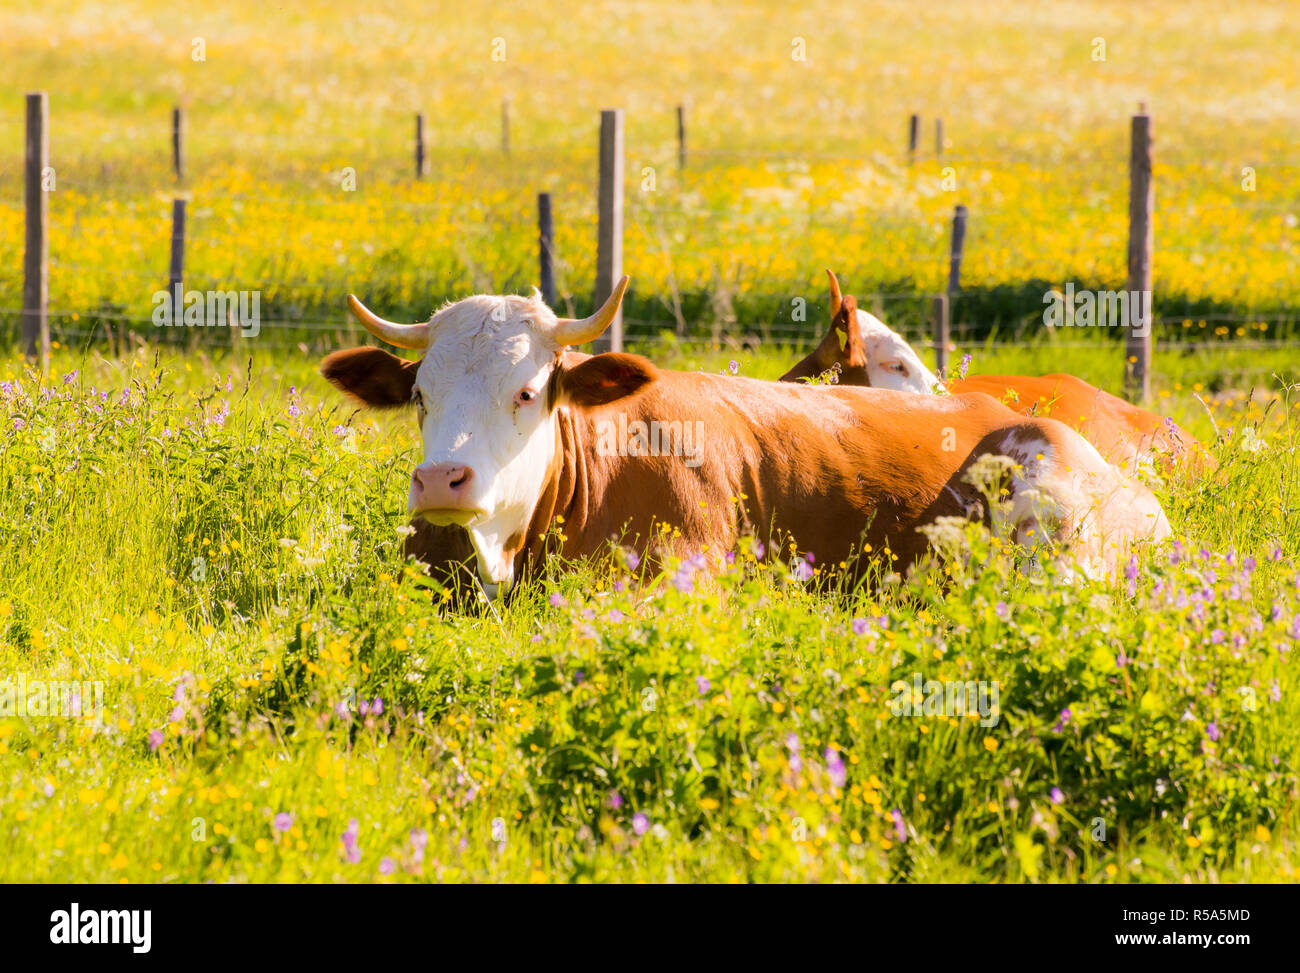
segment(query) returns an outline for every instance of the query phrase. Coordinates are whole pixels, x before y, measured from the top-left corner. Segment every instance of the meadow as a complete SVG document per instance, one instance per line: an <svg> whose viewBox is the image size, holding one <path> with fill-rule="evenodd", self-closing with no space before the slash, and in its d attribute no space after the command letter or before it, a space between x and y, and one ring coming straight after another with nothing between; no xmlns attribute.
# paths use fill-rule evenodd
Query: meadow
<svg viewBox="0 0 1300 973"><path fill-rule="evenodd" d="M598 110L626 110L626 269L634 279L626 310L631 332L652 340L665 330L810 341L821 320L793 315L796 297L825 305L824 267L895 326L915 336L947 274L949 224L956 203L971 211L955 325L963 336L1038 334L1044 289L1071 281L1081 290L1124 286L1130 117L1144 101L1154 115L1157 193L1156 311L1159 337L1217 342L1287 338L1295 334L1300 206L1294 91L1300 36L1288 3L1255 3L1239 13L1208 2L1029 4L995 2L804 4L591 3L557 16L555 4L492 7L479 19L445 3L393 2L354 12L311 1L277 13L243 0L206 12L150 0L104 5L59 0L7 16L0 48L0 138L14 149L0 154L0 325L11 336L22 289L21 92L48 90L57 188L51 196L51 299L56 337L95 342L132 327L153 341L150 295L166 283L172 197L188 198L187 287L261 290L263 316L284 344L327 342L345 322L340 296L352 290L394 319L422 320L440 302L474 292L518 292L536 283L536 193L554 196L558 289L566 314L588 313L594 272ZM178 187L171 172L171 109L186 109L186 179ZM413 180L413 114L428 117L429 175ZM688 164L677 169L676 105L687 106ZM905 133L910 112L923 116L920 152L909 165ZM500 150L501 100L510 99L510 153ZM943 117L947 145L937 158L932 124Z"/></svg>
<svg viewBox="0 0 1300 973"><path fill-rule="evenodd" d="M466 11L405 0L347 14L316 0L277 11L239 0L209 14L148 0L101 5L58 0L4 15L0 67L0 212L0 679L95 685L103 721L0 711L0 881L189 882L623 881L1116 882L1294 881L1300 877L1300 686L1293 659L1300 633L1300 371L1294 85L1300 36L1287 4L1077 3L1038 9L1010 3L611 4ZM942 556L866 590L842 590L816 565L762 561L749 543L717 577L681 561L654 572L615 550L606 564L556 564L506 602L455 610L456 597L401 558L407 478L420 453L411 416L358 413L317 375L318 353L360 340L341 302L353 290L385 317L415 319L468 292L521 292L535 281L534 193L555 194L561 313L586 313L594 269L596 112L617 102L628 111L628 325L635 347L663 366L777 378L826 328L824 266L910 338L923 339L923 309L946 276L947 221L959 201L973 212L955 333L975 373L1068 371L1114 390L1123 366L1119 344L1102 334L1049 334L1037 326L1047 286L1122 287L1125 269L1128 115L1148 100L1157 134L1156 406L1206 441L1220 466L1206 478L1146 471L1178 540L1142 554L1110 583L1025 574L1014 550L977 528L937 538ZM53 362L41 376L14 354L22 281L21 92L49 90L58 186L50 201ZM165 284L171 198L191 199L187 287L261 290L265 323L257 339L196 328L176 348L148 324L151 293ZM926 712L920 679L998 687L993 712ZM178 102L188 111L188 178L177 188L169 171L169 113ZM411 114L435 121L430 175L410 179ZM927 118L924 151L910 165L902 148L910 110ZM673 108L688 104L690 161L677 170ZM511 98L511 152L498 147L501 98ZM943 114L950 145L936 158L927 125ZM791 38L806 38L807 61L791 61ZM506 61L491 61L492 38L506 38Z"/></svg>
<svg viewBox="0 0 1300 973"><path fill-rule="evenodd" d="M1132 563L1116 583L1067 584L1049 574L1030 584L1002 544L979 532L947 542L948 558L870 591L823 591L802 567L755 563L750 546L716 579L676 562L653 578L620 555L604 566L559 565L508 603L453 612L449 595L400 558L405 481L418 449L411 417L358 414L313 374L311 361L215 361L143 350L121 359L61 357L48 385L13 371L0 388L10 420L0 458L4 594L0 601L0 665L12 677L102 682L104 723L27 715L0 719L0 823L9 851L0 867L3 880L183 881L628 880L1103 881L1272 880L1297 878L1295 645L1300 636L1300 520L1295 516L1297 405L1293 390L1267 411L1242 397L1213 406L1221 468L1211 480L1159 486L1180 541ZM1000 686L994 717L895 714L894 700L916 677ZM758 374L778 363L743 360L741 372Z"/></svg>

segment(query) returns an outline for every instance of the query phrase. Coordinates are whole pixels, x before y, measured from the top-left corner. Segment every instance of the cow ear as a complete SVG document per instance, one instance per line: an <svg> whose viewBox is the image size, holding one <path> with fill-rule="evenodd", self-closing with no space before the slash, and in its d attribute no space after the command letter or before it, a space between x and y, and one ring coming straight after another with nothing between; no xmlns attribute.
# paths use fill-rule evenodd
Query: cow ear
<svg viewBox="0 0 1300 973"><path fill-rule="evenodd" d="M833 326L837 332L837 339L841 341L842 357L847 367L858 368L865 367L868 360L862 338L861 331L858 325L856 299L851 295L844 295L841 308Z"/></svg>
<svg viewBox="0 0 1300 973"><path fill-rule="evenodd" d="M414 384L419 365L418 361L405 360L377 347L367 346L335 352L324 358L320 372L331 384L362 404L376 409L389 409L411 404Z"/></svg>
<svg viewBox="0 0 1300 973"><path fill-rule="evenodd" d="M634 394L658 378L658 371L651 362L640 356L621 353L603 353L586 359L572 368L559 370L556 403L567 402L579 407L603 405Z"/></svg>

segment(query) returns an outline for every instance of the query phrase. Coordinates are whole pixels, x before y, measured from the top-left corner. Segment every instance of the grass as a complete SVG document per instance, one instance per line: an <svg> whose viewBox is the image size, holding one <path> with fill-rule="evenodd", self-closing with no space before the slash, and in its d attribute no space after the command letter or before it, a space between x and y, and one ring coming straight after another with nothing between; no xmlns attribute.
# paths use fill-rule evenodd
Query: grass
<svg viewBox="0 0 1300 973"><path fill-rule="evenodd" d="M239 0L210 15L154 0L124 0L112 18L73 0L56 0L10 19L0 45L0 138L13 147L0 160L0 331L12 337L22 290L21 93L48 89L52 115L51 304L61 336L73 342L132 327L153 339L151 295L166 283L172 196L189 197L186 276L190 287L261 291L268 340L318 340L343 325L340 295L355 289L390 317L424 318L440 301L469 293L522 291L536 281L535 195L553 193L560 302L569 313L587 312L594 272L597 111L616 104L627 110L627 268L634 280L626 317L643 336L680 322L690 332L737 331L807 342L820 315L798 321L792 301L824 302L823 267L832 266L859 297L878 293L888 321L915 336L947 274L948 225L957 202L972 212L954 324L976 335L1038 330L1044 290L1070 281L1083 290L1122 287L1126 273L1128 117L1145 100L1155 116L1157 190L1155 300L1161 336L1225 342L1294 336L1300 183L1293 143L1300 35L1286 2L1252 4L1248 14L1204 0L1136 5L1102 0L1044 7L1010 3L816 2L794 13L785 4L584 4L582 11L541 2L502 18L403 0L364 14L316 0L285 9ZM177 103L187 109L187 180L178 188L170 171L170 111ZM429 118L431 172L422 183L410 178L414 111ZM688 105L689 165L677 170L675 107ZM909 166L904 135L910 112L924 116L922 151ZM500 102L511 98L511 154L499 151ZM949 146L936 158L931 123L942 115ZM793 38L805 40L807 60L792 60ZM505 40L505 60L493 60L493 38ZM1094 60L1095 39L1106 40L1105 61Z"/></svg>
<svg viewBox="0 0 1300 973"><path fill-rule="evenodd" d="M87 680L102 684L104 723L36 715L0 717L0 879L162 882L225 881L1258 881L1296 878L1297 686L1293 656L1300 623L1295 448L1300 414L1292 391L1266 406L1239 393L1208 400L1222 431L1219 472L1206 483L1156 483L1181 544L1147 554L1114 584L1025 583L1006 552L979 531L945 541L951 558L873 592L837 592L739 552L738 565L714 580L680 569L649 579L617 556L607 564L561 565L503 606L464 613L400 558L403 486L417 447L410 417L355 415L313 372L314 360L271 356L240 362L142 351L116 360L59 354L51 383L40 388L12 361L2 390L11 428L0 445L1 671L28 681ZM996 710L899 715L896 700L914 676L998 687ZM1174 415L1204 433L1210 418L1183 392ZM741 362L743 373L772 375L782 363L760 354ZM717 354L667 363L716 370L727 365Z"/></svg>

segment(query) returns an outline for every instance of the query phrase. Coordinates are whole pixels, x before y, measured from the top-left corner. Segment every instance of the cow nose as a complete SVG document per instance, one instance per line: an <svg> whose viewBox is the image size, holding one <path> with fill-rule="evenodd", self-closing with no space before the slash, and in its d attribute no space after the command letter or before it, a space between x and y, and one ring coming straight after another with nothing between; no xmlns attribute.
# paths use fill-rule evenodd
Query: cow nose
<svg viewBox="0 0 1300 973"><path fill-rule="evenodd" d="M445 509L454 509L464 506L470 484L474 475L472 468L462 464L446 462L418 466L412 476L412 489L413 505L416 510Z"/></svg>

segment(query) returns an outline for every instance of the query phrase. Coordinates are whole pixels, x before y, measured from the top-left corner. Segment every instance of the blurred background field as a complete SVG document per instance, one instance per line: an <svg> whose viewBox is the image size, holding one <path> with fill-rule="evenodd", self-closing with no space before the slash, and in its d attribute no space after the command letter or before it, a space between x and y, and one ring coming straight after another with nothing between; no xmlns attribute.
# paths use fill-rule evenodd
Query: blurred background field
<svg viewBox="0 0 1300 973"><path fill-rule="evenodd" d="M1272 372L1293 373L1300 273L1300 109L1293 97L1300 71L1300 22L1287 2L1227 8L1215 3L846 3L701 5L677 3L487 6L395 1L362 11L314 1L279 8L240 0L204 12L149 0L99 5L58 1L6 13L0 39L0 171L0 334L13 343L22 289L22 93L48 90L57 188L51 198L51 329L63 345L110 344L127 330L225 347L226 333L163 333L150 326L151 295L166 285L172 197L189 198L186 287L261 291L264 332L241 352L306 344L313 351L350 339L341 297L355 290L388 317L418 319L444 301L477 291L522 292L537 282L536 193L553 194L561 312L586 313L594 284L598 110L626 109L628 334L652 349L671 331L693 338L755 338L806 348L825 327L824 267L910 339L924 340L929 296L945 286L951 211L960 202L971 214L953 333L962 352L988 341L1045 342L1042 295L1048 287L1119 288L1125 284L1129 117L1143 101L1155 117L1157 384L1169 388L1171 374L1213 387L1269 383ZM1075 331L1028 355L1055 368L1110 348L1095 382L1118 384L1121 345ZM170 122L174 105L186 109L187 179L178 187L171 171ZM427 115L430 173L412 179L413 113ZM676 105L686 105L688 161L677 166ZM920 151L908 165L907 117L922 115ZM501 100L510 99L510 152L501 149ZM947 146L937 159L933 123L943 117ZM795 299L808 301L806 321L794 320ZM355 192L343 189L343 169L355 170ZM807 60L791 58L799 38Z"/></svg>

